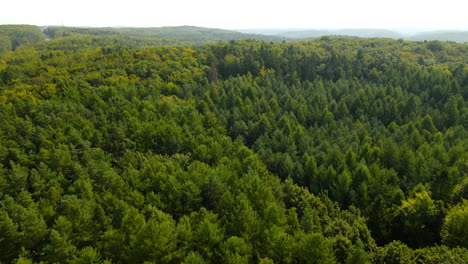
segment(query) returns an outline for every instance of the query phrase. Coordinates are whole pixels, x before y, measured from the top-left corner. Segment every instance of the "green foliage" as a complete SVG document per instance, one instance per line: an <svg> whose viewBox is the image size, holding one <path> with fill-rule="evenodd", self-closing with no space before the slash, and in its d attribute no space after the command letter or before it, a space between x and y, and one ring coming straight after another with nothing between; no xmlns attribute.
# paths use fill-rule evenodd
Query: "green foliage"
<svg viewBox="0 0 468 264"><path fill-rule="evenodd" d="M364 246L361 241L358 241L348 258L347 263L352 264L362 264L367 263L365 264L371 263L369 259L370 259L369 254L364 250Z"/></svg>
<svg viewBox="0 0 468 264"><path fill-rule="evenodd" d="M0 64L0 262L49 263L338 263L462 263L466 258L466 210L468 143L466 128L468 86L467 45L452 43L422 43L376 39L325 38L306 42L274 43L251 40L223 42L193 47L163 45L185 43L183 39L164 39L174 33L153 30L48 28L56 39L15 48L6 42L10 37L0 36L0 51L16 49L1 56ZM190 44L213 41L197 28L179 28L188 35L201 34ZM216 72L216 78L208 80L210 73Z"/></svg>
<svg viewBox="0 0 468 264"><path fill-rule="evenodd" d="M310 264L315 263L336 263L332 248L330 244L322 235L313 233L302 236L298 244L295 256L297 263L306 263Z"/></svg>
<svg viewBox="0 0 468 264"><path fill-rule="evenodd" d="M410 263L414 263L414 254L412 250L408 246L404 244L399 241L393 241L381 249L376 255L375 259L375 263L397 264Z"/></svg>
<svg viewBox="0 0 468 264"><path fill-rule="evenodd" d="M246 34L234 31L218 29L205 28L189 26L182 26L178 27L141 28L84 28L62 27L48 27L43 32L50 38L57 38L81 35L102 36L116 36L123 39L128 39L136 41L146 40L148 43L162 45L180 44L184 45L193 44L203 44L212 42L225 41L244 39L256 39L266 41L280 42L286 38L282 37L270 36L254 34Z"/></svg>
<svg viewBox="0 0 468 264"><path fill-rule="evenodd" d="M0 58L3 53L9 51L16 50L20 46L25 44L34 43L38 43L44 39L43 34L37 26L27 25L0 25Z"/></svg>
<svg viewBox="0 0 468 264"><path fill-rule="evenodd" d="M468 250L465 248L457 248L451 249L445 246L437 246L435 247L431 247L420 249L415 251L415 255L416 263L426 263L431 264L440 263L444 264L455 263L465 263L468 256Z"/></svg>
<svg viewBox="0 0 468 264"><path fill-rule="evenodd" d="M442 242L447 245L454 247L457 246L461 246L467 248L468 246L468 201L463 199L463 202L453 207L447 214L444 220L441 232Z"/></svg>
<svg viewBox="0 0 468 264"><path fill-rule="evenodd" d="M190 252L181 263L186 264L204 264L207 262L203 259L204 258L197 253L195 252Z"/></svg>
<svg viewBox="0 0 468 264"><path fill-rule="evenodd" d="M223 257L223 263L249 263L249 259L251 258L252 254L252 250L251 245L247 244L245 240L241 238L233 236L227 239L220 247Z"/></svg>
<svg viewBox="0 0 468 264"><path fill-rule="evenodd" d="M438 223L440 216L438 205L434 202L426 191L422 192L417 192L413 198L403 201L397 213L397 219L402 222L398 226L400 229L393 232L408 235L408 237L400 236L400 239L412 246L419 247L423 246L429 241L437 241L438 234L436 232Z"/></svg>
<svg viewBox="0 0 468 264"><path fill-rule="evenodd" d="M79 264L90 263L103 263L103 261L101 259L99 252L95 249L91 247L86 247L81 250L80 251L79 256L70 263L74 263Z"/></svg>

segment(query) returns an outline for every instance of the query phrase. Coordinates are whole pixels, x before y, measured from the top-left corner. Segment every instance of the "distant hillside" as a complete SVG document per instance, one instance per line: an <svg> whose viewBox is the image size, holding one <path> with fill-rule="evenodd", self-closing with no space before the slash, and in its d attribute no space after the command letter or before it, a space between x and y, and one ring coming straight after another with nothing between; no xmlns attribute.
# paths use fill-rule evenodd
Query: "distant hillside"
<svg viewBox="0 0 468 264"><path fill-rule="evenodd" d="M452 41L463 43L468 43L468 31L434 31L430 32L426 32L413 35L409 37L406 37L406 39L416 41L431 40Z"/></svg>
<svg viewBox="0 0 468 264"><path fill-rule="evenodd" d="M144 28L83 28L61 27L49 27L44 32L48 37L53 38L77 35L113 36L122 36L138 38L163 39L181 44L200 44L212 42L248 39L253 39L272 42L280 42L286 39L285 37L279 36L270 36L255 34L246 34L235 31L188 26L180 26L178 27L166 27Z"/></svg>
<svg viewBox="0 0 468 264"><path fill-rule="evenodd" d="M374 38L378 37L385 38L400 38L404 35L398 33L394 31L383 29L339 29L335 30L305 29L291 29L287 30L283 29L249 29L245 30L239 30L239 32L248 33L253 33L269 35L279 36L287 38L314 38L324 36L353 36L365 38Z"/></svg>
<svg viewBox="0 0 468 264"><path fill-rule="evenodd" d="M327 35L348 36L353 36L365 38L399 38L403 36L396 32L390 30L380 29L341 29L339 30L310 30L294 31L284 32L278 35L290 38L302 38L319 37Z"/></svg>
<svg viewBox="0 0 468 264"><path fill-rule="evenodd" d="M18 46L29 43L36 43L41 41L44 39L43 35L40 30L37 26L29 25L0 25L0 54L9 51L15 50Z"/></svg>
<svg viewBox="0 0 468 264"><path fill-rule="evenodd" d="M401 38L414 41L432 40L453 41L463 43L468 42L468 31L441 31L419 32L411 33L397 32L392 30L382 29L340 29L336 30L304 29L291 29L287 30L283 29L276 29L250 29L240 30L238 32L262 34L273 36L278 36L291 39L306 38L316 38L324 36L349 36L365 38L390 38L397 39Z"/></svg>

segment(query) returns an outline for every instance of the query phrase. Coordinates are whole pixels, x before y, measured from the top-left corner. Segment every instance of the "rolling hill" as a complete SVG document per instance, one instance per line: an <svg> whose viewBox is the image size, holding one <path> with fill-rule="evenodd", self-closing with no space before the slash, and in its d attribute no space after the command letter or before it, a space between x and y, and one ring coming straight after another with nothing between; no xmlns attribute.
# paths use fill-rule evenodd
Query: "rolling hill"
<svg viewBox="0 0 468 264"><path fill-rule="evenodd" d="M44 32L48 37L53 38L75 35L113 36L136 38L161 39L167 40L183 44L201 44L222 41L249 39L253 39L272 42L280 42L286 39L284 36L271 36L256 34L247 34L235 31L219 29L188 26L178 26L176 27L164 27L142 28L87 28L65 27L48 27Z"/></svg>

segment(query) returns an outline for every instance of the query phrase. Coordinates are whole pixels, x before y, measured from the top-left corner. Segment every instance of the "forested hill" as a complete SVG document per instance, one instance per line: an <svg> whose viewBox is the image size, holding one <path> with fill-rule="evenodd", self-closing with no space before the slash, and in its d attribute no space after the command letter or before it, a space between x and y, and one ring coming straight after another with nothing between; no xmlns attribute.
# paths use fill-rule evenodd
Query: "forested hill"
<svg viewBox="0 0 468 264"><path fill-rule="evenodd" d="M0 25L0 55L5 52L15 50L19 46L24 44L33 43L37 43L45 39L40 29L36 26L28 25Z"/></svg>
<svg viewBox="0 0 468 264"><path fill-rule="evenodd" d="M415 41L428 40L433 40L450 41L454 41L462 43L468 43L468 31L461 32L459 31L436 31L432 32L426 32L413 35L408 37L409 38L406 39Z"/></svg>
<svg viewBox="0 0 468 264"><path fill-rule="evenodd" d="M0 263L392 263L465 263L468 258L468 64L468 45L436 41L422 42L382 39L325 38L299 43L275 43L252 40L222 42L205 45L142 47L121 36L89 36L80 34L18 47L0 56Z"/></svg>
<svg viewBox="0 0 468 264"><path fill-rule="evenodd" d="M84 28L62 27L47 27L44 32L49 38L55 38L76 35L110 36L112 36L135 38L154 39L164 41L168 44L180 44L184 45L199 44L204 44L212 42L236 40L249 39L255 39L264 41L279 42L287 39L285 37L277 36L271 36L256 34L246 34L234 31L219 29L208 28L188 26L181 26L177 27L165 27L143 28Z"/></svg>
<svg viewBox="0 0 468 264"><path fill-rule="evenodd" d="M468 43L468 30L450 30L428 31L414 31L411 33L385 29L372 29L368 28L364 29L288 29L277 29L273 28L271 29L250 29L238 30L239 32L246 33L253 33L279 37L283 37L293 39L297 39L318 38L324 36L342 36L368 38L384 38L403 39L415 41L430 41L434 40L447 41L453 41L461 43Z"/></svg>
<svg viewBox="0 0 468 264"><path fill-rule="evenodd" d="M351 29L329 30L315 30L306 30L286 31L280 32L275 35L280 36L297 39L298 38L315 38L325 36L350 36L366 38L392 38L396 39L404 37L397 32L389 30L381 29Z"/></svg>

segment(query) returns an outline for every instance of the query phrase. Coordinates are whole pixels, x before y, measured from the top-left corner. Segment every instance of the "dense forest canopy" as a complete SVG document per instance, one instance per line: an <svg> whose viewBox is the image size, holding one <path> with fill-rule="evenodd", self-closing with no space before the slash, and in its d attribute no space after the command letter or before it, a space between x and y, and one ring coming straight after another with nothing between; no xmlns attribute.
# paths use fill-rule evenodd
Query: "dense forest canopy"
<svg viewBox="0 0 468 264"><path fill-rule="evenodd" d="M326 37L310 41L283 43L243 40L207 44L180 42L149 37L79 32L68 35L57 29L53 40L39 42L33 36L22 45L0 51L0 263L369 263L465 263L468 258L468 63L468 45L441 41L413 42L403 40Z"/></svg>
<svg viewBox="0 0 468 264"><path fill-rule="evenodd" d="M47 27L44 31L45 35L50 38L54 38L78 35L109 36L116 36L130 38L142 38L154 41L155 39L167 42L164 44L180 44L184 45L203 44L212 42L236 40L249 39L255 39L265 41L280 42L288 38L281 36L270 36L259 34L246 34L235 31L219 29L188 26L180 26L178 27L165 27L143 28L128 28L124 27L120 28L85 28L63 27Z"/></svg>
<svg viewBox="0 0 468 264"><path fill-rule="evenodd" d="M39 28L35 26L29 25L0 25L0 55L5 52L15 50L19 46L24 44L33 43L37 43L43 40L43 35Z"/></svg>

